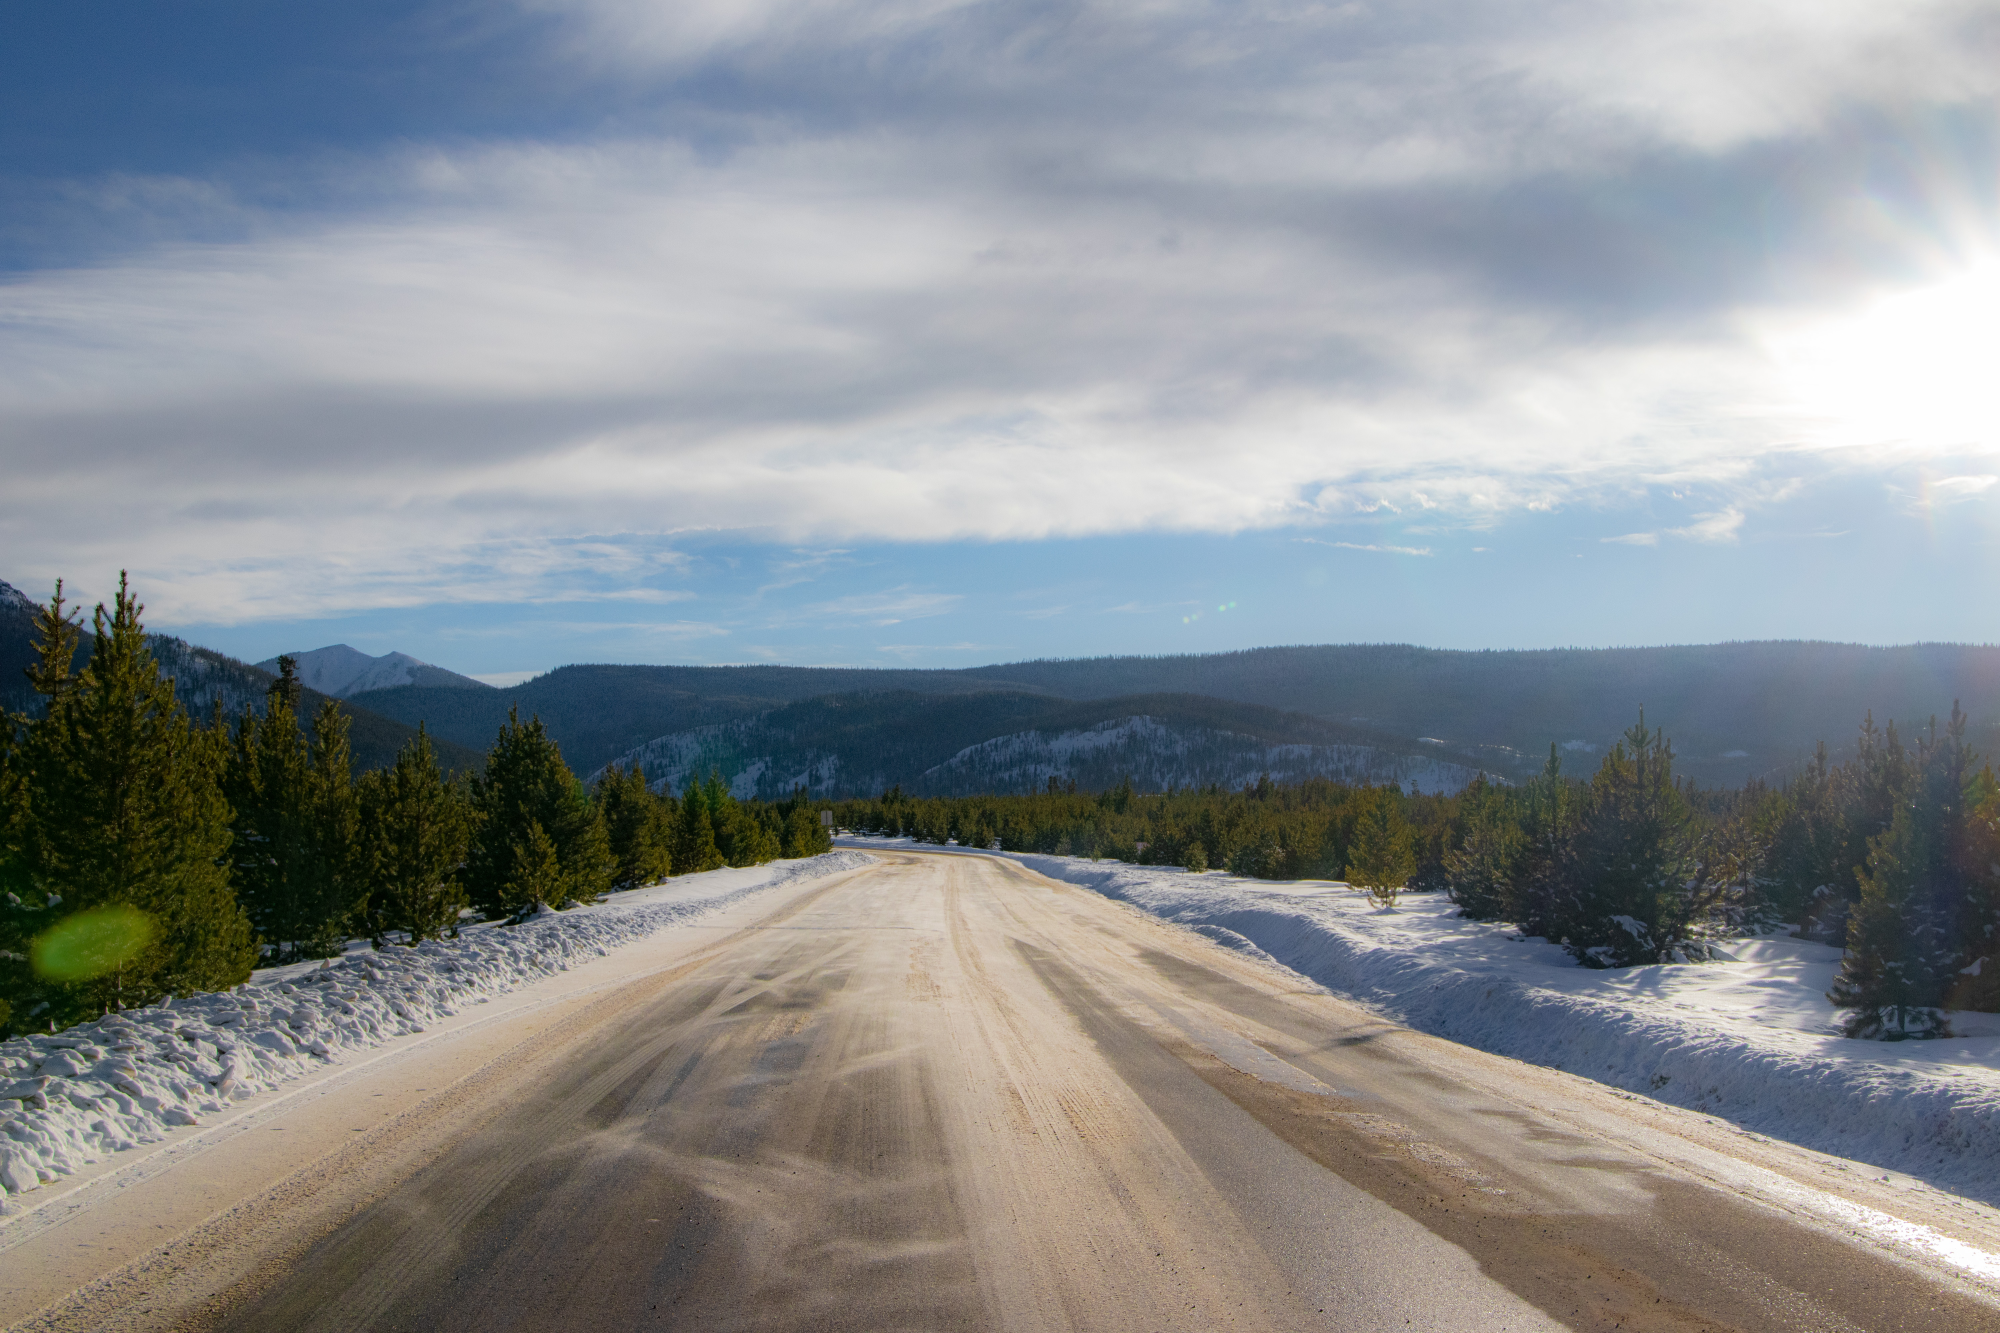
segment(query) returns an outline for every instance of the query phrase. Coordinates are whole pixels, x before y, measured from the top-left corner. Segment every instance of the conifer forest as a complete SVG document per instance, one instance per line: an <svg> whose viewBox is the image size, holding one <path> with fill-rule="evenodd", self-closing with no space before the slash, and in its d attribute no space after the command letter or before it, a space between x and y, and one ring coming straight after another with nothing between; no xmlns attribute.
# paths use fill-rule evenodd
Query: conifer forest
<svg viewBox="0 0 2000 1333"><path fill-rule="evenodd" d="M27 672L40 706L0 723L0 1030L51 1031L179 994L231 988L260 966L335 957L356 937L390 949L457 933L464 921L511 922L680 874L816 854L830 844L814 809L804 800L738 803L718 778L690 784L676 796L653 793L640 775L613 770L587 791L536 718L505 720L478 774L449 777L421 728L387 768L355 774L343 714L329 700L310 718L300 717L300 687L287 660L261 711L192 713L149 649L139 604L122 580L111 606L98 605L87 630L58 590L37 616L37 659Z"/></svg>

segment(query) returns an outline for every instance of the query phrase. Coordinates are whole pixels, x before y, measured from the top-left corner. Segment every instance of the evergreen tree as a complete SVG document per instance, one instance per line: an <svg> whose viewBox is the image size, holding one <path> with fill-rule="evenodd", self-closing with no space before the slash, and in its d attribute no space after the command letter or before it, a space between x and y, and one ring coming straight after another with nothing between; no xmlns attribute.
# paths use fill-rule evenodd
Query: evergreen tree
<svg viewBox="0 0 2000 1333"><path fill-rule="evenodd" d="M1528 934L1559 940L1564 936L1559 924L1576 916L1574 861L1578 801L1572 784L1562 776L1560 752L1553 741L1542 772L1528 784L1524 796L1524 843L1503 914L1516 920Z"/></svg>
<svg viewBox="0 0 2000 1333"><path fill-rule="evenodd" d="M777 858L781 852L778 837L745 809L732 795L718 772L712 772L704 787L704 802L709 810L716 850L726 865L740 867L760 864Z"/></svg>
<svg viewBox="0 0 2000 1333"><path fill-rule="evenodd" d="M1960 936L1959 968L1955 971L1946 1003L1948 1008L1984 1012L2000 1012L2000 870L2000 798L2000 782L1989 768L1984 768L1967 788L1968 824L1963 855L1969 881Z"/></svg>
<svg viewBox="0 0 2000 1333"><path fill-rule="evenodd" d="M1410 831L1402 815L1394 788L1375 793L1368 808L1358 818L1349 851L1346 879L1353 886L1364 890L1382 907L1392 907L1415 868Z"/></svg>
<svg viewBox="0 0 2000 1333"><path fill-rule="evenodd" d="M615 869L602 815L562 759L559 750L538 717L523 725L512 709L487 757L484 773L472 780L472 802L479 818L464 878L471 901L489 920L514 915L539 903L558 908L571 902L592 900L609 889ZM517 873L518 848L534 844L529 827L538 824L556 855L559 873L555 881L523 880ZM553 896L524 901L516 896L520 885L531 882Z"/></svg>
<svg viewBox="0 0 2000 1333"><path fill-rule="evenodd" d="M722 794L718 776L706 784L691 777L681 798L671 855L672 873L677 875L704 872L727 864L717 844L714 812L710 804L710 791Z"/></svg>
<svg viewBox="0 0 2000 1333"><path fill-rule="evenodd" d="M1906 783L1888 829L1870 841L1867 860L1859 876L1860 898L1850 918L1843 966L1829 995L1837 1005L1855 1010L1845 1024L1848 1035L1891 1039L1948 1034L1942 1010L1961 966L1970 905L1986 896L1985 884L1995 873L1991 866L1973 864L1970 854L1978 843L1967 797L1974 795L1974 756L1964 741L1966 719L1955 703L1948 728L1941 738L1933 721L1902 774Z"/></svg>
<svg viewBox="0 0 2000 1333"><path fill-rule="evenodd" d="M1444 856L1444 888L1465 917L1482 920L1500 919L1510 913L1513 883L1521 873L1526 841L1518 816L1502 793L1481 773L1462 795L1459 802L1465 830L1458 846Z"/></svg>
<svg viewBox="0 0 2000 1333"><path fill-rule="evenodd" d="M1621 966L1670 961L1676 956L1706 956L1691 936L1714 890L1702 873L1703 828L1672 776L1672 749L1662 732L1645 728L1644 712L1605 758L1588 791L1567 873L1566 917L1554 923L1567 950L1589 966Z"/></svg>
<svg viewBox="0 0 2000 1333"><path fill-rule="evenodd" d="M513 844L509 877L505 891L507 900L516 905L517 914L525 914L542 905L560 905L565 899L566 885L556 846L538 820L531 819L523 836Z"/></svg>
<svg viewBox="0 0 2000 1333"><path fill-rule="evenodd" d="M365 889L358 848L359 804L352 777L348 740L349 720L330 699L320 708L310 741L301 731L296 712L300 694L295 661L281 657L279 678L269 689L263 717L247 711L238 729L224 788L234 810L232 868L237 893L272 962L338 956L359 916Z"/></svg>
<svg viewBox="0 0 2000 1333"><path fill-rule="evenodd" d="M66 1025L116 1008L151 1003L164 994L224 988L246 979L255 956L251 930L228 883L229 809L219 782L228 747L222 733L194 729L146 645L141 610L122 575L112 611L96 608L90 663L72 679L64 653L61 605L53 602L45 617L35 684L54 689L15 755L28 813L21 855L27 884L21 905L52 921L95 909L131 909L118 919L135 922L121 948L93 975L33 971L10 958L7 979L14 1026Z"/></svg>
<svg viewBox="0 0 2000 1333"><path fill-rule="evenodd" d="M805 790L801 787L796 789L789 800L780 804L774 812L782 829L781 855L788 858L803 858L820 854L831 849L831 838ZM990 810L982 806L974 818L975 825L984 831L984 839L976 844L984 847L992 838ZM969 836L979 837L976 831Z"/></svg>
<svg viewBox="0 0 2000 1333"><path fill-rule="evenodd" d="M36 991L29 961L33 938L59 918L59 904L49 904L47 893L38 889L32 879L30 848L32 828L27 759L22 749L31 718L0 711L0 1033L9 1030L16 1003L29 1001ZM37 656L24 674L46 701L64 693L72 682L72 668L81 631L75 614L67 605L59 579L51 603L37 610L35 625Z"/></svg>
<svg viewBox="0 0 2000 1333"><path fill-rule="evenodd" d="M671 873L674 830L668 804L652 792L642 771L635 763L628 771L612 765L596 785L595 802L600 806L614 864L613 887L624 890L651 884Z"/></svg>
<svg viewBox="0 0 2000 1333"><path fill-rule="evenodd" d="M1788 783L1780 795L1767 836L1767 861L1776 916L1798 922L1800 937L1837 942L1845 939L1847 913L1857 893L1856 873L1866 847L1857 855L1852 843L1848 792L1852 786L1849 773L1830 764L1825 744L1818 745L1813 763Z"/></svg>
<svg viewBox="0 0 2000 1333"><path fill-rule="evenodd" d="M458 878L471 840L472 814L463 793L444 776L425 730L420 724L417 736L402 748L393 767L366 775L361 785L363 864L366 868L367 918L370 935L379 949L390 931L404 932L410 944L456 932L457 920L468 899Z"/></svg>

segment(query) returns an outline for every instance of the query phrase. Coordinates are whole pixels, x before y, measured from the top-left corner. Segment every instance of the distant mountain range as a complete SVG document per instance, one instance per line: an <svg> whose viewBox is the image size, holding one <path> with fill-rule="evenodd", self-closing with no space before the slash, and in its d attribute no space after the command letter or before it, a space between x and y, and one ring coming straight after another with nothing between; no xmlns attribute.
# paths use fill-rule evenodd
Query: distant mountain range
<svg viewBox="0 0 2000 1333"><path fill-rule="evenodd" d="M511 707L542 717L576 769L586 773L663 738L750 719L810 698L896 692L930 696L1001 694L1095 703L1155 695L1202 696L1356 728L1447 763L1512 779L1540 770L1552 741L1560 746L1569 772L1587 772L1645 706L1647 719L1675 741L1678 769L1707 784L1735 786L1752 777L1780 780L1822 740L1845 753L1865 713L1897 722L1907 735L1960 699L1972 719L1973 741L1986 754L2000 753L2000 648L1932 644L1886 648L1811 642L1749 642L1654 648L1466 652L1387 645L1284 647L1212 655L1035 661L958 670L577 665L561 668L515 688L477 691L409 686L356 694L358 703L409 723L424 718L437 734L484 749ZM973 746L1022 729L996 720L996 730L963 741Z"/></svg>
<svg viewBox="0 0 2000 1333"><path fill-rule="evenodd" d="M164 674L175 679L177 696L198 722L206 722L218 705L229 718L238 717L246 706L262 713L272 673L170 635L149 635L150 646ZM38 605L10 585L0 581L0 708L29 712L38 701L22 675L34 659L33 619ZM339 706L349 719L351 752L358 770L386 767L414 734L414 727L341 699ZM475 771L483 765L484 744L474 750L441 737L435 739L440 763L452 771ZM302 708L309 720L329 696L311 687L302 691ZM87 628L79 648L79 661L86 660L91 640Z"/></svg>
<svg viewBox="0 0 2000 1333"><path fill-rule="evenodd" d="M1640 710L1675 742L1678 770L1710 786L1784 778L1823 740L1843 755L1865 713L1912 734L1960 700L1970 717L1974 748L2000 755L2000 647L1937 644L1884 648L1781 640L1651 648L1464 652L1395 645L1286 646L1222 654L1031 661L958 670L570 665L510 688L495 688L397 652L374 658L341 644L298 655L307 685L345 700L363 753L363 714L371 716L370 763L422 721L458 765L477 762L511 712L541 718L580 774L623 759L678 787L689 774L720 768L746 793L778 794L800 781L822 794L867 793L897 782L924 791L1018 790L1056 776L1085 785L1238 782L1264 771L1447 786L1478 770L1513 781L1539 770L1554 742L1571 773L1588 773ZM33 602L0 582L0 702L19 708ZM184 687L230 678L236 697L260 696L266 672L173 640Z"/></svg>
<svg viewBox="0 0 2000 1333"><path fill-rule="evenodd" d="M299 677L304 686L333 697L350 698L363 692L407 686L485 690L493 688L482 682L429 664L397 651L377 657L368 655L343 643L314 650L288 654L296 660ZM275 675L279 669L279 658L275 657L256 664L259 669Z"/></svg>

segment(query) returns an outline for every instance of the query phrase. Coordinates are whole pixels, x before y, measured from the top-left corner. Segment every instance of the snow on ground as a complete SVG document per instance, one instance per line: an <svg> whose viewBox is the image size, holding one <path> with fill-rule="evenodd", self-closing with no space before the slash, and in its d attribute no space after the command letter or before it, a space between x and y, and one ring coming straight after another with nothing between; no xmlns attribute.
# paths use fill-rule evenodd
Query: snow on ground
<svg viewBox="0 0 2000 1333"><path fill-rule="evenodd" d="M1733 961L1602 970L1580 968L1558 946L1501 925L1464 920L1444 895L1410 895L1386 913L1342 883L1261 881L1104 861L1009 853L1041 874L1101 892L1244 952L1262 953L1333 991L1411 1027L1491 1052L1563 1070L1733 1122L1749 1130L1912 1176L1983 1202L2000 1204L2000 1015L1953 1013L1954 1038L1895 1044L1840 1037L1838 1011L1824 998L1842 954L1839 949L1778 935L1724 942ZM904 840L843 839L844 846L916 846Z"/></svg>
<svg viewBox="0 0 2000 1333"><path fill-rule="evenodd" d="M549 912L515 927L476 926L454 939L375 951L363 942L339 959L260 971L247 984L227 993L194 995L63 1031L0 1042L0 1185L9 1196L37 1188L112 1152L159 1140L173 1127L187 1125L340 1058L422 1029L427 1024L671 926L690 922L754 892L871 863L868 854L846 849L806 859L680 877L569 911Z"/></svg>

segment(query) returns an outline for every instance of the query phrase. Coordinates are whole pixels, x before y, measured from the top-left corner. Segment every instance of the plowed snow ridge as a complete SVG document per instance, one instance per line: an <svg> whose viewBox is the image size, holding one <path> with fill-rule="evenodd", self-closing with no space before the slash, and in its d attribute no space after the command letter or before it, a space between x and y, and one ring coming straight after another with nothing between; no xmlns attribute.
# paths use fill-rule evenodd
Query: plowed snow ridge
<svg viewBox="0 0 2000 1333"><path fill-rule="evenodd" d="M425 1025L674 925L691 922L751 893L872 863L876 858L850 850L747 869L688 876L570 911L548 912L516 927L470 929L455 940L351 952L340 960L268 970L232 992L191 996L47 1035L0 1042L0 1184L8 1197L38 1188L116 1151L159 1140L172 1129L323 1067L333 1060L424 1029Z"/></svg>

